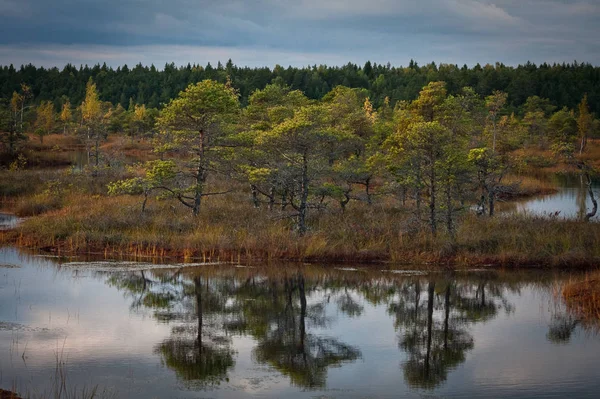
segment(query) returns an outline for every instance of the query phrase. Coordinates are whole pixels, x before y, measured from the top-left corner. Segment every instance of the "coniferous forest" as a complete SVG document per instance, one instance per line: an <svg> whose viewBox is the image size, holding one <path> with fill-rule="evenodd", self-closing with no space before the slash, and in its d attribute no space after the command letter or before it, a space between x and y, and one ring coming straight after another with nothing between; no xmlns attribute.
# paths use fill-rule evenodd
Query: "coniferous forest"
<svg viewBox="0 0 600 399"><path fill-rule="evenodd" d="M81 66L68 65L63 68L38 68L32 65L0 67L0 98L7 99L25 83L32 89L33 102L52 101L58 110L67 99L73 104L80 104L84 97L86 85L90 77L97 84L100 99L127 108L131 102L151 108L159 108L175 97L190 84L209 79L224 83L229 79L233 87L239 92L241 105L247 104L250 95L257 89L263 89L268 83L279 83L301 91L310 99L320 99L337 86L366 89L375 108L381 106L387 96L392 106L399 101L415 100L423 86L432 81L444 81L449 94L458 94L463 87L472 87L480 96L487 96L498 90L507 93L509 109L518 113L529 97L534 96L549 99L553 106L575 108L586 93L591 107L591 111L600 114L600 67L584 63L535 65L531 63L514 67L501 64L482 66L478 64L473 67L433 63L421 66L414 62L405 67L379 64L368 62L361 66L350 63L342 67L318 65L301 68L276 66L272 69L266 67L260 68L238 67L230 60L225 64L200 66L190 64L180 67L169 63L162 68L138 64L134 67L123 66L115 69L105 65Z"/></svg>

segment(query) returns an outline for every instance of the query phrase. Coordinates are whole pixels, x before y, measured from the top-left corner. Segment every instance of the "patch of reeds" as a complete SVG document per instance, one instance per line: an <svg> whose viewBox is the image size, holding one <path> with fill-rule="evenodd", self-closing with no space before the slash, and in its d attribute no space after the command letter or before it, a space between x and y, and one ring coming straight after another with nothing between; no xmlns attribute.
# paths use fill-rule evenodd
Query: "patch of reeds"
<svg viewBox="0 0 600 399"><path fill-rule="evenodd" d="M568 309L584 321L598 323L600 320L600 272L597 271L586 274L585 277L573 280L565 284L562 288L562 295L566 303Z"/></svg>

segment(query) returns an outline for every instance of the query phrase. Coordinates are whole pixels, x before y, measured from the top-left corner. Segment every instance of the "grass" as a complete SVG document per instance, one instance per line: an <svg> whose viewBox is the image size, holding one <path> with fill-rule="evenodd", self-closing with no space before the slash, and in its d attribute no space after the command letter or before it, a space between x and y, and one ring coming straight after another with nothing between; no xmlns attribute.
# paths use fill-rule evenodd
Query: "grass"
<svg viewBox="0 0 600 399"><path fill-rule="evenodd" d="M28 219L16 231L0 233L0 240L27 247L65 253L99 253L109 256L135 255L142 256L190 258L208 260L280 260L346 262L382 262L512 266L590 267L600 261L600 231L597 224L524 215L489 218L467 214L462 216L454 242L442 232L435 238L417 222L409 209L400 208L384 199L372 206L354 201L343 214L338 208L311 212L309 233L301 238L293 230L293 223L283 212L252 208L249 193L233 192L221 197L207 197L199 218L192 217L189 210L173 202L151 200L145 213L141 214L141 198L136 196L110 197L100 194L102 184L96 183L85 190L77 183L77 188L55 193L47 191L19 199L13 210L19 215L39 215Z"/></svg>
<svg viewBox="0 0 600 399"><path fill-rule="evenodd" d="M557 192L556 184L548 178L542 178L526 175L509 175L502 181L506 185L511 185L513 184L518 185L518 190L514 193L504 199L526 198L541 195L549 195Z"/></svg>
<svg viewBox="0 0 600 399"><path fill-rule="evenodd" d="M568 309L585 322L596 322L600 321L600 272L597 271L589 273L582 279L573 280L566 284L562 289L562 294Z"/></svg>

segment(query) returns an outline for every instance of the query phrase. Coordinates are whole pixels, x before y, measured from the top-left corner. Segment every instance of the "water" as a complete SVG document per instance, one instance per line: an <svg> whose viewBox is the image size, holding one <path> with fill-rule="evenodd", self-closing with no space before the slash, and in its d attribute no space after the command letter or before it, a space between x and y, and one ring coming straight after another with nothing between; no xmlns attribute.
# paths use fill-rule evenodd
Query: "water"
<svg viewBox="0 0 600 399"><path fill-rule="evenodd" d="M1 213L0 211L0 231L2 230L6 230L15 228L19 223L21 219L11 214Z"/></svg>
<svg viewBox="0 0 600 399"><path fill-rule="evenodd" d="M587 185L579 176L567 176L559 179L558 183L559 187L556 193L549 195L536 197L520 202L516 203L516 211L522 213L526 212L532 214L546 216L556 215L561 218L576 219L590 211L592 208L592 203L589 197ZM597 200L600 200L600 183L596 180L592 186ZM598 214L592 219L598 221Z"/></svg>
<svg viewBox="0 0 600 399"><path fill-rule="evenodd" d="M70 389L98 386L107 396L127 398L230 398L253 397L269 398L460 397L596 397L600 387L600 337L569 315L553 295L556 284L568 276L545 272L499 272L481 271L427 274L376 268L299 266L249 268L232 265L164 266L140 263L78 262L24 255L9 247L0 251L0 388L36 393L50 392L55 381L56 359L62 360Z"/></svg>

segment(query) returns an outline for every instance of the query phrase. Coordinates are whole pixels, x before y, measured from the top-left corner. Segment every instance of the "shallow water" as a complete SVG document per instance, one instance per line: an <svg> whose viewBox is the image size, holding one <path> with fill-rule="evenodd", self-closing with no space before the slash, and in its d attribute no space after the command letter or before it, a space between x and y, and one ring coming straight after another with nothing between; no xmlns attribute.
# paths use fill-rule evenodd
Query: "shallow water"
<svg viewBox="0 0 600 399"><path fill-rule="evenodd" d="M546 272L510 273L483 271L429 274L358 267L328 268L315 266L239 267L230 264L163 267L144 263L78 262L22 254L13 248L0 250L0 388L15 388L24 393L52 392L58 358L70 390L96 387L109 397L136 398L249 397L442 397L596 397L600 387L600 337L584 328L558 304L553 295L554 286L567 276Z"/></svg>
<svg viewBox="0 0 600 399"><path fill-rule="evenodd" d="M536 197L516 203L516 211L520 213L527 213L544 216L551 216L555 215L560 218L574 219L584 215L592 209L592 203L589 197L587 186L583 180L578 176L571 176L558 179L559 190L554 194ZM596 180L592 186L597 200L600 200L600 183ZM592 220L599 220L598 213Z"/></svg>
<svg viewBox="0 0 600 399"><path fill-rule="evenodd" d="M15 228L19 223L21 219L11 214L1 213L0 211L0 230L5 230Z"/></svg>

